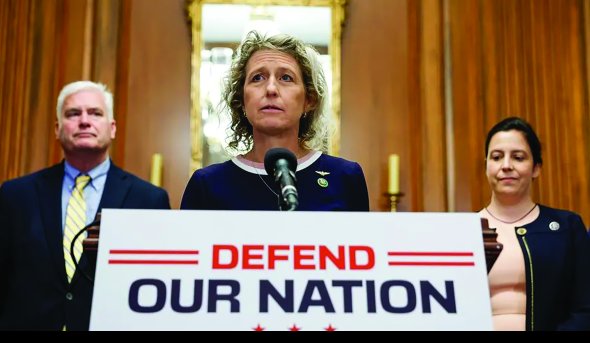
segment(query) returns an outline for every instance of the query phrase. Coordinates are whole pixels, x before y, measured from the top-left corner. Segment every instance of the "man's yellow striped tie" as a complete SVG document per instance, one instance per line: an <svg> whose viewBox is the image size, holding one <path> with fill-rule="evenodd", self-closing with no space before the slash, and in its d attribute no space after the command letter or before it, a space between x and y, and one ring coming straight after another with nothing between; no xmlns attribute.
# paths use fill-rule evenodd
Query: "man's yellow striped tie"
<svg viewBox="0 0 590 343"><path fill-rule="evenodd" d="M66 212L65 225L63 239L63 245L65 261L65 266L68 279L70 283L75 271L75 266L70 253L71 242L74 237L86 224L86 202L84 198L83 190L88 184L90 180L90 176L86 175L79 175L74 182L76 183L69 200ZM82 251L82 237L78 237L74 245L74 254L77 262L79 261Z"/></svg>

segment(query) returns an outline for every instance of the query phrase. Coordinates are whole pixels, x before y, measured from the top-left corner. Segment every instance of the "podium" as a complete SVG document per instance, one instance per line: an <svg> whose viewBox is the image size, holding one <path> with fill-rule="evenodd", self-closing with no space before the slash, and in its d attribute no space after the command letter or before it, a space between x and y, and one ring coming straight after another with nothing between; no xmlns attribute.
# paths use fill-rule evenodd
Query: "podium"
<svg viewBox="0 0 590 343"><path fill-rule="evenodd" d="M481 218L481 224L483 239L486 263L488 274L499 256L503 248L503 245L497 241L497 234L494 229L490 229L488 220L485 218ZM92 261L96 261L96 255L98 250L100 231L100 222L101 214L98 212L95 222L99 224L88 227L88 236L83 242L83 246L84 252L90 255Z"/></svg>
<svg viewBox="0 0 590 343"><path fill-rule="evenodd" d="M96 217L93 223L88 226L87 231L88 235L83 241L83 251L88 254L92 261L96 261L96 255L98 250L100 231L101 213L99 212Z"/></svg>
<svg viewBox="0 0 590 343"><path fill-rule="evenodd" d="M490 229L488 221L486 218L481 218L481 223L484 247L487 268L488 274L499 256L503 248L503 245L497 241L497 234L494 229ZM83 242L83 251L91 256L94 262L96 259L96 254L98 250L100 231L100 212L95 220L98 224L88 227L88 236Z"/></svg>
<svg viewBox="0 0 590 343"><path fill-rule="evenodd" d="M489 273L501 252L503 248L503 245L497 241L497 234L494 229L490 229L488 221L486 218L481 218L482 232L483 236L484 248L485 255L487 268L488 273Z"/></svg>
<svg viewBox="0 0 590 343"><path fill-rule="evenodd" d="M475 213L316 212L133 210L107 209L102 212L102 223L90 227L83 245L88 258L96 261L96 268L90 330L222 330L289 331L378 330L492 330L492 323L487 274L502 250L495 231Z"/></svg>

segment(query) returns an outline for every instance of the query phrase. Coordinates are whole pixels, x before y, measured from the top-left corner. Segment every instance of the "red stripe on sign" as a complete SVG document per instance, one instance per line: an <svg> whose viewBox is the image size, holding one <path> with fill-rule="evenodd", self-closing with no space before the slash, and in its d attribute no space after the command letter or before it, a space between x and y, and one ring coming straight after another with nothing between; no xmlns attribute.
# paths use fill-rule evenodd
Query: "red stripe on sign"
<svg viewBox="0 0 590 343"><path fill-rule="evenodd" d="M160 264L166 264L164 265L176 264L187 265L185 264L197 265L199 261L191 261L187 260L185 261L163 260L109 260L109 264L134 264L132 265L141 264L149 265Z"/></svg>
<svg viewBox="0 0 590 343"><path fill-rule="evenodd" d="M473 252L388 252L388 256L473 256Z"/></svg>
<svg viewBox="0 0 590 343"><path fill-rule="evenodd" d="M199 250L110 250L111 255L112 254L184 254L186 255L199 254Z"/></svg>
<svg viewBox="0 0 590 343"><path fill-rule="evenodd" d="M411 262L389 262L388 264L391 266L474 266L474 262L413 262L409 261Z"/></svg>

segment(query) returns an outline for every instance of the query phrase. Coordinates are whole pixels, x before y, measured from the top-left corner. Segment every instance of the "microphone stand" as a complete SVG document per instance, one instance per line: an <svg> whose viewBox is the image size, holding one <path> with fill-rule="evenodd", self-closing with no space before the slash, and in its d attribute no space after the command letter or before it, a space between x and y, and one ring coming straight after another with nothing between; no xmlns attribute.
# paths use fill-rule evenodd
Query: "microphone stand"
<svg viewBox="0 0 590 343"><path fill-rule="evenodd" d="M70 247L70 255L75 266L75 270L80 272L88 281L93 282L93 278L88 275L85 271L79 268L79 261L76 260L74 253L74 245L76 241L84 232L89 231L94 231L93 227L99 227L101 220L100 213L98 213L94 221L87 225L78 232L73 238ZM95 247L97 250L98 241L96 241Z"/></svg>
<svg viewBox="0 0 590 343"><path fill-rule="evenodd" d="M279 209L282 211L295 211L298 206L298 201L295 197L295 201L289 201L287 197L293 197L293 190L297 195L297 191L294 185L290 185L292 184L282 186L281 179L282 175L281 171L275 178L275 182L279 185ZM296 181L296 177L294 172L290 170L287 170L288 174L295 183Z"/></svg>
<svg viewBox="0 0 590 343"><path fill-rule="evenodd" d="M279 195L279 207L280 211L295 211L297 208L296 204L291 203L287 202L286 198L285 197L281 195L280 197Z"/></svg>

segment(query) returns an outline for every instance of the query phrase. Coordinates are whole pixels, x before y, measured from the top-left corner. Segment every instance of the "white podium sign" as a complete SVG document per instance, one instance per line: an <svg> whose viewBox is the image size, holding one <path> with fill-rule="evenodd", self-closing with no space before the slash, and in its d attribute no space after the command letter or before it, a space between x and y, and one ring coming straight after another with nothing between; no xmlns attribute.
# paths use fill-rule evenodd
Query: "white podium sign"
<svg viewBox="0 0 590 343"><path fill-rule="evenodd" d="M384 213L211 211L115 210L107 209L103 210L90 330L256 330L260 331L355 330L492 330L492 321L480 218L472 213Z"/></svg>

